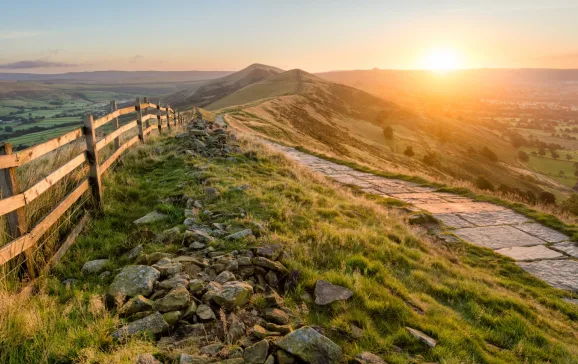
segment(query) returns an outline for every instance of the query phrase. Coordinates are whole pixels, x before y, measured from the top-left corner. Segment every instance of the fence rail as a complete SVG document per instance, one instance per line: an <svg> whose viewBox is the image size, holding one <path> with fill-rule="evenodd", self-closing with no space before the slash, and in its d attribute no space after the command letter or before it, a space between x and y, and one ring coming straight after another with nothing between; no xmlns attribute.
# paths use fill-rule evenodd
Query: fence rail
<svg viewBox="0 0 578 364"><path fill-rule="evenodd" d="M111 102L111 113L94 120L92 114L84 116L84 126L48 141L12 154L12 144L6 143L0 147L0 188L3 194L0 203L0 216L6 215L7 231L13 240L0 247L0 266L25 253L28 273L32 279L37 273L30 255L31 251L42 237L86 191L90 190L99 207L102 203L102 186L101 177L124 152L138 142L144 142L146 137L156 128L161 132L164 124L170 129L184 123L184 117L168 106L163 107L159 104L149 103L145 97L143 104L138 98L134 105L118 109L115 101ZM86 144L76 156L25 191L20 190L15 168L22 166L84 136ZM30 229L26 226L24 208L77 168L87 162L89 166L88 175L34 227ZM96 130L114 120L114 131L97 140ZM103 163L99 162L99 151L114 141L114 151ZM118 117L136 112L136 118L120 126ZM120 144L120 137L135 128L139 129L137 135ZM156 125L150 125L150 119L157 119ZM143 116L143 110L148 113Z"/></svg>

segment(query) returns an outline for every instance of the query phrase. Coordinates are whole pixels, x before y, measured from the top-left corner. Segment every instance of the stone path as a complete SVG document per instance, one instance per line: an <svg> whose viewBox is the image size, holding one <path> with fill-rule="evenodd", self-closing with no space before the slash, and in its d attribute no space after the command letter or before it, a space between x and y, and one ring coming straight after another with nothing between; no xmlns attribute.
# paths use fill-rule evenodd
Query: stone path
<svg viewBox="0 0 578 364"><path fill-rule="evenodd" d="M545 281L554 287L578 292L578 246L565 235L531 220L522 215L501 206L483 202L475 202L468 198L448 193L435 192L434 188L422 186L415 183L382 177L358 171L299 151L293 148L266 142L291 158L326 176L344 184L359 186L364 192L397 199L411 204L430 213L442 222L455 235L472 244L492 249L496 252L516 260L518 265L533 275Z"/></svg>

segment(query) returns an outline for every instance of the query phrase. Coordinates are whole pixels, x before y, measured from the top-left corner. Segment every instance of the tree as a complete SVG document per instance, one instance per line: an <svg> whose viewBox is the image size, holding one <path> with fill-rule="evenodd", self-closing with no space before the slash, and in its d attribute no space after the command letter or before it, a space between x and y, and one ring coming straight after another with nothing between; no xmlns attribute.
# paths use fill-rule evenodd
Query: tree
<svg viewBox="0 0 578 364"><path fill-rule="evenodd" d="M392 127L388 125L383 128L383 134L385 139L390 140L393 138L393 131Z"/></svg>
<svg viewBox="0 0 578 364"><path fill-rule="evenodd" d="M496 162L498 159L497 154L488 148L489 147L484 146L481 152L481 156L482 155L491 161Z"/></svg>
<svg viewBox="0 0 578 364"><path fill-rule="evenodd" d="M411 146L407 146L404 152L405 155L409 157L413 157L415 154L412 147Z"/></svg>
<svg viewBox="0 0 578 364"><path fill-rule="evenodd" d="M541 203L548 204L555 204L556 200L556 199L555 195L549 192L543 191L538 195L538 199Z"/></svg>
<svg viewBox="0 0 578 364"><path fill-rule="evenodd" d="M566 159L568 160L572 160L573 158L574 157L570 154L566 154Z"/></svg>
<svg viewBox="0 0 578 364"><path fill-rule="evenodd" d="M6 126L5 129L6 132L12 132L13 130L14 129L10 126Z"/></svg>
<svg viewBox="0 0 578 364"><path fill-rule="evenodd" d="M557 159L561 156L556 152L556 151L552 149L551 152L551 154L552 158Z"/></svg>
<svg viewBox="0 0 578 364"><path fill-rule="evenodd" d="M522 151L519 151L518 154L519 159L524 162L527 162L529 160L529 156L526 152Z"/></svg>
<svg viewBox="0 0 578 364"><path fill-rule="evenodd" d="M423 162L428 165L433 166L437 164L437 155L434 153L436 152L428 152L423 158Z"/></svg>
<svg viewBox="0 0 578 364"><path fill-rule="evenodd" d="M475 184L477 188L484 190L494 191L494 187L492 183L485 177L484 176L480 176L476 179Z"/></svg>
<svg viewBox="0 0 578 364"><path fill-rule="evenodd" d="M545 156L546 154L546 153L545 149L541 146L539 148L538 154L541 156Z"/></svg>

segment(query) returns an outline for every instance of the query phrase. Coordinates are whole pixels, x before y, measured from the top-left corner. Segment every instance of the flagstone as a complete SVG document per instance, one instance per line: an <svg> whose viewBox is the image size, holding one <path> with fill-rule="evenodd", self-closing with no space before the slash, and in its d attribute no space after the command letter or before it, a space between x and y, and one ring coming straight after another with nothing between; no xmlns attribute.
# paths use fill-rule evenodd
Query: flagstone
<svg viewBox="0 0 578 364"><path fill-rule="evenodd" d="M564 255L548 248L543 245L536 245L538 246L524 247L519 247L503 248L495 251L498 253L507 256L515 260L520 261L527 261L545 259L549 259L564 258Z"/></svg>
<svg viewBox="0 0 578 364"><path fill-rule="evenodd" d="M536 277L545 281L554 287L578 292L578 262L570 259L563 260L544 260L532 262L523 262L517 263L520 267Z"/></svg>
<svg viewBox="0 0 578 364"><path fill-rule="evenodd" d="M464 240L473 244L493 249L497 249L509 247L526 246L540 245L544 243L544 241L515 228L510 226L504 225L506 226L492 226L484 227L464 228L455 230L455 234Z"/></svg>

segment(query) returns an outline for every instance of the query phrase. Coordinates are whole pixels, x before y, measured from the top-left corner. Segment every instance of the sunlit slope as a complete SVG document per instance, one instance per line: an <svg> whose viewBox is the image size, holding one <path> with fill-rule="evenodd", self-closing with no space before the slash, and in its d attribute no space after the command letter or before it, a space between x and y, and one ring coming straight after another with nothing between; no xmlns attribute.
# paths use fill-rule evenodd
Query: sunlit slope
<svg viewBox="0 0 578 364"><path fill-rule="evenodd" d="M486 176L496 187L502 184L536 192L557 188L546 181L537 181L518 170L517 151L511 144L482 125L468 121L442 117L433 118L382 99L360 90L347 86L330 82L300 70L292 70L246 87L210 105L210 109L228 113L227 119L237 127L270 139L307 148L338 157L370 165L379 169L410 174L426 175L435 179L473 182L478 176ZM497 161L481 153L485 146L497 155ZM384 136L383 129L388 126L392 128L393 136L390 140ZM409 145L415 154L410 157L403 153ZM434 155L433 161L424 161L425 155Z"/></svg>
<svg viewBox="0 0 578 364"><path fill-rule="evenodd" d="M205 106L251 84L281 73L283 71L275 67L259 64L254 64L242 70L218 79L211 80L198 86L176 92L163 98L163 101L180 108L187 108L193 106Z"/></svg>

